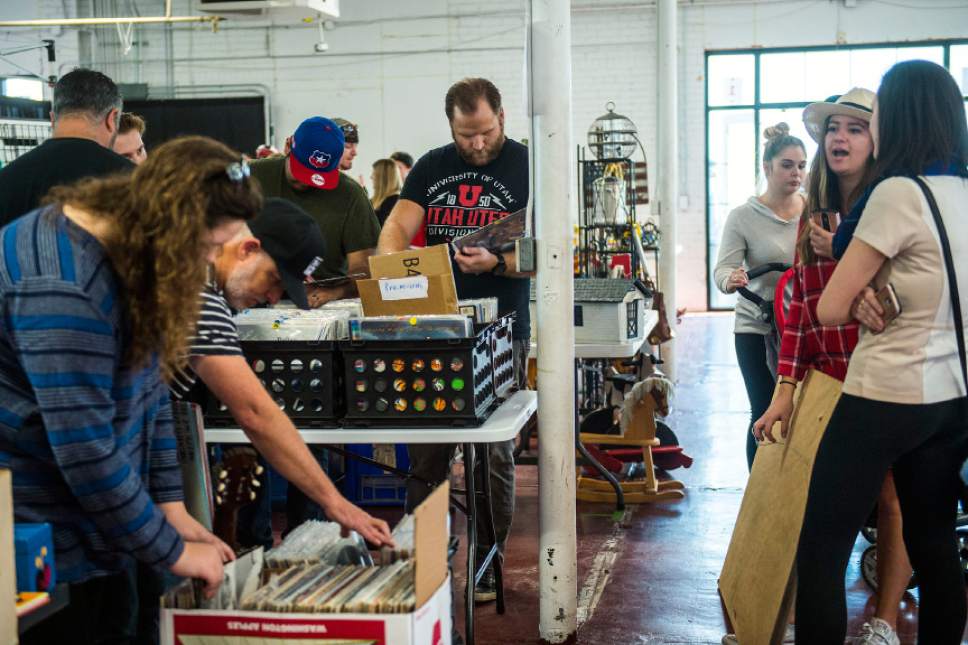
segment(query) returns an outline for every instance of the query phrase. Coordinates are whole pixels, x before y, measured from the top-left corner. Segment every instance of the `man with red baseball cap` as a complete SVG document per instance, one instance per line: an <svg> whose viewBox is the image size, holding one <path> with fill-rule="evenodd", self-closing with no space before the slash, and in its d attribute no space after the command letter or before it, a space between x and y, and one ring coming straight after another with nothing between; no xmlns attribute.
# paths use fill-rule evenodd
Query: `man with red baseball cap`
<svg viewBox="0 0 968 645"><path fill-rule="evenodd" d="M368 257L373 254L381 229L364 189L354 181L341 180L339 168L345 145L343 130L332 120L317 116L304 120L289 140L287 155L257 160L250 163L251 175L258 180L266 197L279 197L295 203L314 218L327 245L327 251L314 275L319 279L359 273L368 274ZM356 296L356 284L351 281L340 286L311 290L309 304L315 307L331 300Z"/></svg>

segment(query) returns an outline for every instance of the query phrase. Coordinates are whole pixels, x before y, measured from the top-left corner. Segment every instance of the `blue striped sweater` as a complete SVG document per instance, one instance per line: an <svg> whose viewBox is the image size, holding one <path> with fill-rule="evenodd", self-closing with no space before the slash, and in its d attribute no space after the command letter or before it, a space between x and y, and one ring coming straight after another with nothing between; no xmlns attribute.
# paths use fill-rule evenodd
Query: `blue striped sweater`
<svg viewBox="0 0 968 645"><path fill-rule="evenodd" d="M0 466L12 470L15 517L17 522L49 522L53 525L58 579L72 583L118 571L135 559L160 568L172 566L185 546L156 503L183 500L168 390L160 375L158 362L135 369L124 368L121 360L126 335L116 277L100 243L54 208L30 212L0 230Z"/></svg>

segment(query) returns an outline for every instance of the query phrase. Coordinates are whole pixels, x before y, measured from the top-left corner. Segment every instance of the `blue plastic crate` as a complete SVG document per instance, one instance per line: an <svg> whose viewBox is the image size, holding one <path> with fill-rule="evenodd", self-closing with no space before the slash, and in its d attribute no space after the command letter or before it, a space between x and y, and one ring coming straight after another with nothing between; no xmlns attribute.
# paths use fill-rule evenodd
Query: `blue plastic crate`
<svg viewBox="0 0 968 645"><path fill-rule="evenodd" d="M347 457L345 461L345 474L342 484L342 490L345 497L352 502L361 506L404 506L406 494L406 485L402 478L351 458ZM406 445L398 443L395 447L396 461L395 467L405 472L410 467ZM346 451L373 459L372 445L368 444L345 445Z"/></svg>

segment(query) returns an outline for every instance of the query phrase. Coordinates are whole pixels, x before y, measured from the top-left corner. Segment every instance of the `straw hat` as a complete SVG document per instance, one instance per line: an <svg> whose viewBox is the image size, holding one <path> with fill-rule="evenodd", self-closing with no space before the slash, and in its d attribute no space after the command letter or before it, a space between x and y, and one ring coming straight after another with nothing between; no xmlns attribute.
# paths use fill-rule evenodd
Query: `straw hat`
<svg viewBox="0 0 968 645"><path fill-rule="evenodd" d="M872 107L875 96L874 92L864 88L854 88L839 97L831 97L826 101L811 103L803 111L803 122L808 132L815 142L822 143L825 134L824 130L827 119L831 116L836 115L850 116L870 122L872 114Z"/></svg>

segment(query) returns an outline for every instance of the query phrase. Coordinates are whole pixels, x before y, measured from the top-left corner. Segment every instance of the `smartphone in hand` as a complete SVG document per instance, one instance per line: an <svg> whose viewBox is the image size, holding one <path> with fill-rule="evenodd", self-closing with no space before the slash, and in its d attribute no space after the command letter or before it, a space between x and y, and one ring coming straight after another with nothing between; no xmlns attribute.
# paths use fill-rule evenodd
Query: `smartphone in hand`
<svg viewBox="0 0 968 645"><path fill-rule="evenodd" d="M811 218L818 226L831 233L835 233L840 222L840 215L838 212L830 210L822 210L811 213Z"/></svg>
<svg viewBox="0 0 968 645"><path fill-rule="evenodd" d="M892 284L888 283L876 293L875 297L880 305L884 312L882 317L885 327L902 313L902 308L896 292ZM871 333L880 333L876 332Z"/></svg>

